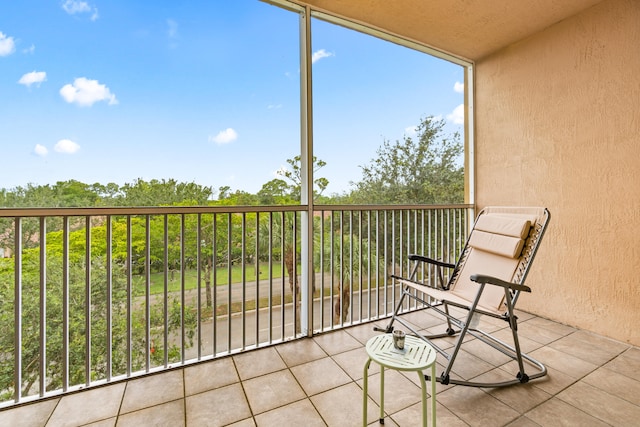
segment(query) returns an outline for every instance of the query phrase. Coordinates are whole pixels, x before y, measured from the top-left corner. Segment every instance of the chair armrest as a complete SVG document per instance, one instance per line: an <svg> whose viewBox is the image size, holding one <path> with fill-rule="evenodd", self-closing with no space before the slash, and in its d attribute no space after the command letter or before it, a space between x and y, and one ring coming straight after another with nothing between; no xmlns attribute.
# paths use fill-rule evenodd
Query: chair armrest
<svg viewBox="0 0 640 427"><path fill-rule="evenodd" d="M480 283L495 285L514 290L519 291L531 292L531 288L527 286L509 282L500 279L495 277L485 275L475 274L470 276L470 279L475 282Z"/></svg>
<svg viewBox="0 0 640 427"><path fill-rule="evenodd" d="M414 254L412 254L408 257L410 261L419 261L447 268L455 268L455 264L448 263L436 260L420 255Z"/></svg>

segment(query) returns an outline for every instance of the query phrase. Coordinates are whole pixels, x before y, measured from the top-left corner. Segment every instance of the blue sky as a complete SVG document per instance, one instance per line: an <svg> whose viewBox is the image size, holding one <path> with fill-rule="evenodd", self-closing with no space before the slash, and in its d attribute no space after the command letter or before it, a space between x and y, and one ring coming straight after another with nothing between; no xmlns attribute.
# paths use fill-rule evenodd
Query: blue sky
<svg viewBox="0 0 640 427"><path fill-rule="evenodd" d="M124 0L23 0L0 4L0 157L2 161L0 188L8 189L29 184L49 184L74 178L85 183L132 182L136 179L170 179L256 193L263 184L276 177L276 171L299 153L300 81L298 35L299 18L296 14L256 0L168 2ZM314 18L312 25L314 104L314 152L328 165L319 173L331 181L327 193L341 193L360 177L360 166L369 163L384 139L402 139L427 114L447 119L447 130L462 132L461 112L463 71L460 66Z"/></svg>

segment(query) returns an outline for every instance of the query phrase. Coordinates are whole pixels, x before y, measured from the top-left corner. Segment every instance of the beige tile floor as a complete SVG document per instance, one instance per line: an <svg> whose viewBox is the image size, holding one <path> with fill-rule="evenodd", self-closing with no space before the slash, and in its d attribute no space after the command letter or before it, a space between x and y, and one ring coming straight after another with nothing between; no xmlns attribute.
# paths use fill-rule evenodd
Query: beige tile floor
<svg viewBox="0 0 640 427"><path fill-rule="evenodd" d="M295 341L88 390L0 411L0 426L237 426L358 426L362 424L362 390L363 368L366 357L364 343L375 334L370 323ZM498 389L485 389L437 384L437 418L439 426L640 426L640 348L520 312L519 333L524 350L547 365L550 375L527 384ZM385 378L385 426L417 426L421 421L419 379L414 372L387 371ZM483 344L472 338L465 344L456 373L468 378L510 377L514 364L501 355L487 350ZM373 363L369 372L369 425L378 425L379 370ZM432 332L442 326L429 312L417 312L404 316L419 329ZM504 322L485 318L481 327L506 338L509 332Z"/></svg>

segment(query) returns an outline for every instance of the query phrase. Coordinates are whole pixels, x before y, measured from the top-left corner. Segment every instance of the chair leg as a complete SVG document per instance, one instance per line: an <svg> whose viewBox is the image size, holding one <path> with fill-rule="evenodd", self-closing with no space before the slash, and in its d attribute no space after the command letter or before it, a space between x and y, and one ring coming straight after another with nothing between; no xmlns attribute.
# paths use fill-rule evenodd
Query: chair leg
<svg viewBox="0 0 640 427"><path fill-rule="evenodd" d="M469 328L470 321L474 314L475 304L474 304L468 315L463 327L459 333L455 346L453 350L450 354L448 363L445 369L441 375L440 382L445 385L449 384L449 380L450 372L453 366L454 362L463 343L463 341ZM450 320L447 317L449 326L449 330L453 331Z"/></svg>
<svg viewBox="0 0 640 427"><path fill-rule="evenodd" d="M525 383L529 381L529 377L525 372L524 364L517 331L517 318L513 312L513 305L511 300L508 294L506 300L508 310L509 318L509 323L513 338L516 357L518 363L519 369L517 376L521 383Z"/></svg>
<svg viewBox="0 0 640 427"><path fill-rule="evenodd" d="M402 289L400 298L397 303L390 321L386 327L387 328L373 327L374 331L380 332L391 333L394 329L393 325L398 315L403 303L404 299L409 291L409 287L403 286L400 288Z"/></svg>
<svg viewBox="0 0 640 427"><path fill-rule="evenodd" d="M453 335L456 333L452 326L451 319L449 312L448 304L445 302L443 302L444 310L446 314L447 325L447 329L446 331L447 335Z"/></svg>

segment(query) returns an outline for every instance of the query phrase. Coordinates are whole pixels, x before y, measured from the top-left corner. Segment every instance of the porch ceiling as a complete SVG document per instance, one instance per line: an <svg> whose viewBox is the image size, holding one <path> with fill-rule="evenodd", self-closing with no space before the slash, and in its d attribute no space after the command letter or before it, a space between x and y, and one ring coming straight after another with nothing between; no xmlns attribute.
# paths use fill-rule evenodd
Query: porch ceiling
<svg viewBox="0 0 640 427"><path fill-rule="evenodd" d="M500 0L305 0L300 3L305 3L346 18L368 24L383 30L406 37L465 59L477 60L527 37L599 3L604 0L538 0L524 1Z"/></svg>

